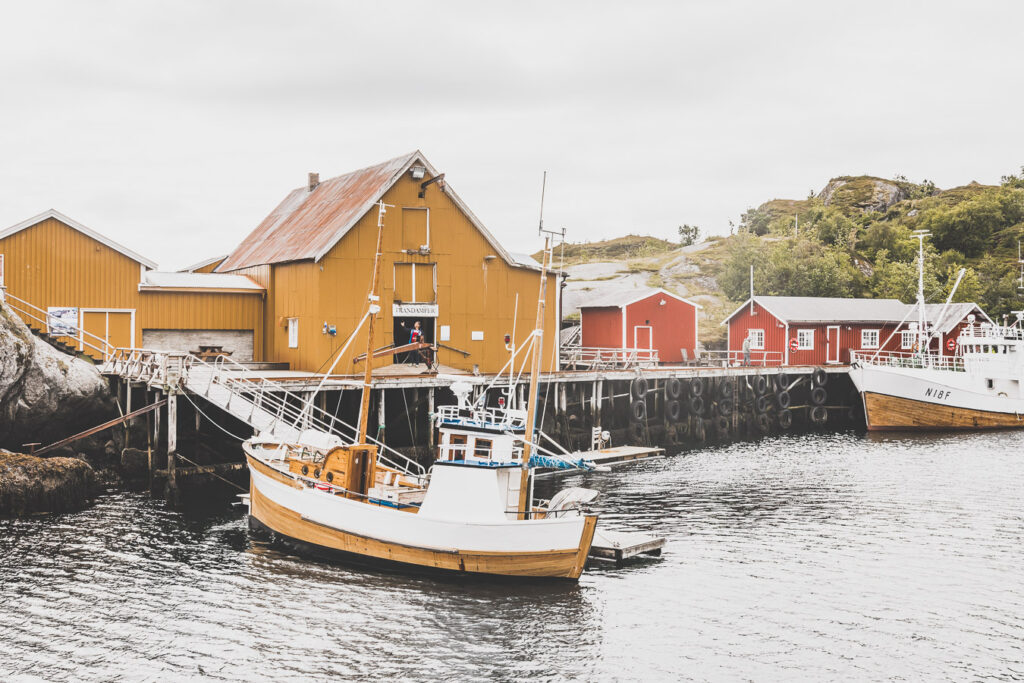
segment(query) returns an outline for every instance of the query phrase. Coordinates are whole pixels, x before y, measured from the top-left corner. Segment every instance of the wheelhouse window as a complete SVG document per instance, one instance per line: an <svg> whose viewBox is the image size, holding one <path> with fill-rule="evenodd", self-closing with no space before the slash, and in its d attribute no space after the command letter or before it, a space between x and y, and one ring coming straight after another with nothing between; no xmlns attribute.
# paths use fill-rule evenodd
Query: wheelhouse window
<svg viewBox="0 0 1024 683"><path fill-rule="evenodd" d="M797 348L800 350L814 350L814 329L799 329L797 332L797 341L798 343Z"/></svg>
<svg viewBox="0 0 1024 683"><path fill-rule="evenodd" d="M287 318L288 343L288 347L293 349L298 347L298 335L299 327L297 318Z"/></svg>
<svg viewBox="0 0 1024 683"><path fill-rule="evenodd" d="M906 350L912 349L915 341L916 333L912 331L901 331L901 349Z"/></svg>
<svg viewBox="0 0 1024 683"><path fill-rule="evenodd" d="M750 348L756 350L763 350L765 341L764 333L764 329L750 329L748 332L750 340Z"/></svg>
<svg viewBox="0 0 1024 683"><path fill-rule="evenodd" d="M861 348L866 349L875 349L879 348L879 330L875 329L866 329L861 331Z"/></svg>
<svg viewBox="0 0 1024 683"><path fill-rule="evenodd" d="M490 459L492 450L492 440L488 439L483 439L477 438L475 441L474 455L478 458Z"/></svg>
<svg viewBox="0 0 1024 683"><path fill-rule="evenodd" d="M451 434L449 438L450 454L450 460L464 460L466 456L466 451L467 437L463 434Z"/></svg>

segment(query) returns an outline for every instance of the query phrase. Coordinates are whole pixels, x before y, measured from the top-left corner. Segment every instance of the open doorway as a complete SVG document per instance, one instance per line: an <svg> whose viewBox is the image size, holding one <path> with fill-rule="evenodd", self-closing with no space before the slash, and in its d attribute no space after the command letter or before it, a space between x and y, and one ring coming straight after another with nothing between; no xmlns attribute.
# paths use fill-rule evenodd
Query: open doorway
<svg viewBox="0 0 1024 683"><path fill-rule="evenodd" d="M416 322L420 323L421 341L432 344L435 342L435 319L431 317L394 317L393 322L393 342L395 347L400 347L409 344L412 339L412 332ZM428 359L423 352L413 351L395 353L393 363L408 364L427 363Z"/></svg>

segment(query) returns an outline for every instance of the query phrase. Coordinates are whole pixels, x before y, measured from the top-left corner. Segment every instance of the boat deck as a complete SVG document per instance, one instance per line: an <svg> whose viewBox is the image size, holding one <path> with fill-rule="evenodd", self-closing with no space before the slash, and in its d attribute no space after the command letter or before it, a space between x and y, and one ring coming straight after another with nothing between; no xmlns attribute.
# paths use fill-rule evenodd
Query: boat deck
<svg viewBox="0 0 1024 683"><path fill-rule="evenodd" d="M622 566L626 560L641 555L657 557L661 555L662 549L666 542L665 538L642 532L612 531L598 528L595 533L589 556L594 559L615 562L616 566Z"/></svg>

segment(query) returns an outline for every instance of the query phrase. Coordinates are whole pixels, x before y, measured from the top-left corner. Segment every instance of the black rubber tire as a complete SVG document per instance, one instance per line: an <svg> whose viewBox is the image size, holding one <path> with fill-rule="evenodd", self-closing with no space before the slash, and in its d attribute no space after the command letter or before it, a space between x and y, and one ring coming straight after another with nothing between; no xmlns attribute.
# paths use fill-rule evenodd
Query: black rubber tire
<svg viewBox="0 0 1024 683"><path fill-rule="evenodd" d="M817 424L824 424L827 420L827 410L824 406L818 405L812 408L810 412L811 421Z"/></svg>
<svg viewBox="0 0 1024 683"><path fill-rule="evenodd" d="M643 400L636 400L631 403L630 410L631 419L635 422L642 422L647 416L646 404Z"/></svg>
<svg viewBox="0 0 1024 683"><path fill-rule="evenodd" d="M766 414L761 414L756 417L758 429L763 433L768 433L770 430L770 420Z"/></svg>
<svg viewBox="0 0 1024 683"><path fill-rule="evenodd" d="M753 381L753 387L756 394L760 395L766 393L768 388L768 383L766 378L762 375L757 375Z"/></svg>
<svg viewBox="0 0 1024 683"><path fill-rule="evenodd" d="M731 397L732 393L732 382L727 380L722 380L718 387L718 398L726 398Z"/></svg>
<svg viewBox="0 0 1024 683"><path fill-rule="evenodd" d="M718 411L721 416L728 416L732 414L733 410L733 403L732 399L728 398L723 398L718 401L717 406Z"/></svg>
<svg viewBox="0 0 1024 683"><path fill-rule="evenodd" d="M810 393L810 402L816 406L820 406L824 404L827 399L827 392L822 386L814 386Z"/></svg>
<svg viewBox="0 0 1024 683"><path fill-rule="evenodd" d="M780 410L784 410L788 409L791 404L791 396L788 391L783 391L779 392L776 396L776 405Z"/></svg>
<svg viewBox="0 0 1024 683"><path fill-rule="evenodd" d="M720 416L716 419L715 424L716 428L720 436L726 436L728 435L731 424L730 420L724 416Z"/></svg>
<svg viewBox="0 0 1024 683"><path fill-rule="evenodd" d="M667 419L674 423L680 419L682 410L678 400L671 400L666 403L665 412Z"/></svg>
<svg viewBox="0 0 1024 683"><path fill-rule="evenodd" d="M820 368L815 368L812 374L812 382L814 386L819 387L824 386L827 382L827 374L824 369Z"/></svg>
<svg viewBox="0 0 1024 683"><path fill-rule="evenodd" d="M678 400L682 392L681 382L678 378L672 377L666 381L665 388L665 394L668 399L673 400Z"/></svg>
<svg viewBox="0 0 1024 683"><path fill-rule="evenodd" d="M761 415L767 412L769 405L768 396L758 396L754 402L754 408L757 414Z"/></svg>
<svg viewBox="0 0 1024 683"><path fill-rule="evenodd" d="M648 391L648 382L646 378L642 376L639 376L634 379L631 384L631 394L634 399L644 399Z"/></svg>
<svg viewBox="0 0 1024 683"><path fill-rule="evenodd" d="M689 407L690 413L696 416L700 416L704 410L704 402L702 397L698 395L691 398L689 402Z"/></svg>
<svg viewBox="0 0 1024 683"><path fill-rule="evenodd" d="M785 409L778 412L778 419L779 427L784 430L788 430L792 426L793 420L793 416L791 410Z"/></svg>
<svg viewBox="0 0 1024 683"><path fill-rule="evenodd" d="M632 437L635 442L639 442L643 441L644 437L644 427L642 423L637 422L633 423L630 429L630 433Z"/></svg>
<svg viewBox="0 0 1024 683"><path fill-rule="evenodd" d="M775 386L777 391L788 391L789 389L790 379L787 373L781 372L775 376Z"/></svg>
<svg viewBox="0 0 1024 683"><path fill-rule="evenodd" d="M689 392L692 397L698 397L702 395L704 387L703 379L699 377L694 377L689 382Z"/></svg>

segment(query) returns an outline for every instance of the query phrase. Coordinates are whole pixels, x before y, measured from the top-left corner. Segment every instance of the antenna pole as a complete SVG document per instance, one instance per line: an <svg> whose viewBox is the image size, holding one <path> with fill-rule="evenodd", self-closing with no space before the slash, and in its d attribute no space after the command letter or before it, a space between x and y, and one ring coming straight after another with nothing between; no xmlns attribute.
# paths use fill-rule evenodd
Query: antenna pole
<svg viewBox="0 0 1024 683"><path fill-rule="evenodd" d="M379 298L379 273L382 254L383 227L383 221L387 208L392 205L387 205L381 200L378 206L378 232L374 265L368 297L369 311L366 362L361 400L359 425L356 443L361 444L366 443L366 438L368 418L373 359L374 330L376 316L380 311Z"/></svg>
<svg viewBox="0 0 1024 683"><path fill-rule="evenodd" d="M539 229L539 233L543 232L544 228L543 223L544 203L546 190L546 177L547 173L546 169L543 173L542 186L542 194L540 204Z"/></svg>
<svg viewBox="0 0 1024 683"><path fill-rule="evenodd" d="M919 240L918 269L918 284L917 301L919 309L918 318L918 338L919 352L924 353L926 344L930 342L925 327L926 318L925 311L925 303L923 277L924 260L923 245L923 240L931 234L926 231L921 230L913 232L913 237Z"/></svg>

